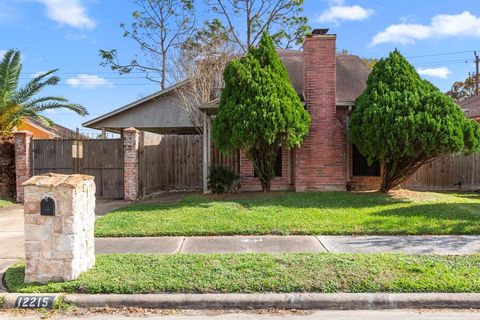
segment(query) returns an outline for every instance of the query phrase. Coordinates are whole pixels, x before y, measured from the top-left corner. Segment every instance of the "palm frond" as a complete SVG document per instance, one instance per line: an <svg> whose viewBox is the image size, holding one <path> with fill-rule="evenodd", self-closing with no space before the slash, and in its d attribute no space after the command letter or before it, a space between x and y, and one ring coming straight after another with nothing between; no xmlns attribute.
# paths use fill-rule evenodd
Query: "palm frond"
<svg viewBox="0 0 480 320"><path fill-rule="evenodd" d="M46 124L50 124L54 123L48 118L41 114L44 111L63 108L70 110L82 116L89 114L83 105L69 103L67 98L56 96L36 97L44 87L57 85L60 80L58 76L52 75L59 69L54 69L39 75L30 81L22 88L18 88L18 81L22 69L21 60L21 55L19 51L9 50L5 55L0 64L0 134L5 135L11 135L15 127L26 117L34 117Z"/></svg>
<svg viewBox="0 0 480 320"><path fill-rule="evenodd" d="M38 82L47 77L50 75L51 75L59 70L58 68L50 70L49 71L38 74L37 76L32 79L32 81Z"/></svg>
<svg viewBox="0 0 480 320"><path fill-rule="evenodd" d="M52 101L66 103L68 103L68 99L64 98L65 97L53 96L49 96L45 97L35 98L24 102L23 105L24 108L31 108L39 104Z"/></svg>
<svg viewBox="0 0 480 320"><path fill-rule="evenodd" d="M37 113L49 110L60 109L66 109L74 112L82 116L88 115L88 112L84 106L78 104L74 104L56 101L48 101L50 102L40 103L28 109L31 111Z"/></svg>
<svg viewBox="0 0 480 320"><path fill-rule="evenodd" d="M54 122L50 119L47 117L43 115L38 114L32 117L34 117L35 118L39 120L40 120L41 123L49 127L53 126L54 124Z"/></svg>
<svg viewBox="0 0 480 320"><path fill-rule="evenodd" d="M21 89L16 92L12 98L15 102L19 104L23 103L27 101L40 92L44 87L52 85L56 85L60 80L57 76L53 76L48 78L44 81L42 81L46 75L40 75L28 83Z"/></svg>
<svg viewBox="0 0 480 320"><path fill-rule="evenodd" d="M20 64L21 55L19 51L9 50L5 55L0 64L0 89L2 98L5 98L5 96L12 92L14 92L18 85L19 76L21 71L21 62Z"/></svg>

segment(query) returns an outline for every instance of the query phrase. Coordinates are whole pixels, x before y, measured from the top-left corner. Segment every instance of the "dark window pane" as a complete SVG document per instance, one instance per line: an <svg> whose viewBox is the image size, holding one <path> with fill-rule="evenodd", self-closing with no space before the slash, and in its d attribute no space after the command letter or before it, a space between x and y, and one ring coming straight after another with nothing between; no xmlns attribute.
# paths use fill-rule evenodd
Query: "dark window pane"
<svg viewBox="0 0 480 320"><path fill-rule="evenodd" d="M355 145L353 145L353 176L380 176L380 165L378 162L374 162L373 164L369 166L366 157L365 157L360 153Z"/></svg>
<svg viewBox="0 0 480 320"><path fill-rule="evenodd" d="M275 170L275 176L278 177L282 177L282 149L279 149L279 151L276 160L274 168Z"/></svg>

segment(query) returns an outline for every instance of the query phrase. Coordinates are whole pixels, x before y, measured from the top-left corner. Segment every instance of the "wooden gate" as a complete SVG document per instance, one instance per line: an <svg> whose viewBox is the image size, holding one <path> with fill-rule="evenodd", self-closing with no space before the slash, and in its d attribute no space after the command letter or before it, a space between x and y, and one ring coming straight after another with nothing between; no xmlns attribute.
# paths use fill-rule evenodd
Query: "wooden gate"
<svg viewBox="0 0 480 320"><path fill-rule="evenodd" d="M56 140L49 139L47 140L32 140L31 161L32 175L47 173L76 174L75 173L91 175L95 177L96 191L97 198L114 199L121 199L124 195L124 174L123 165L124 161L123 150L123 139L117 139Z"/></svg>

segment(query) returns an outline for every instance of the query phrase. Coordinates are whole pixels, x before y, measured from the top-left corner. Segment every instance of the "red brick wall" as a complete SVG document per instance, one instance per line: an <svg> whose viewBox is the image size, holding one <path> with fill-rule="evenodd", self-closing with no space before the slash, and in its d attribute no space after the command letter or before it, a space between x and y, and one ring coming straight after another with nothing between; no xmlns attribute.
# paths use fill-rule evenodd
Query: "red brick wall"
<svg viewBox="0 0 480 320"><path fill-rule="evenodd" d="M319 190L346 190L347 179L346 174L347 165L346 156L346 123L343 114L338 115L336 108L336 35L315 35L307 38L304 44L304 81L305 85L304 92L306 99L307 109L311 116L310 134L296 151L295 164L295 177L294 182L296 191Z"/></svg>
<svg viewBox="0 0 480 320"><path fill-rule="evenodd" d="M242 153L240 153L240 171L241 191L261 191L261 186L260 182L258 178L254 176L254 170L252 162ZM291 178L293 174L292 171L291 158L292 160L291 151L286 149L282 149L282 177L275 177L272 181L271 190L288 190L292 189Z"/></svg>
<svg viewBox="0 0 480 320"><path fill-rule="evenodd" d="M16 181L15 164L15 145L13 139L0 138L0 198L13 199L15 194L16 186L15 179Z"/></svg>
<svg viewBox="0 0 480 320"><path fill-rule="evenodd" d="M30 160L30 146L32 138L32 133L25 131L15 132L15 159L16 181L16 198L17 202L24 202L24 188L22 184L29 179L31 171Z"/></svg>

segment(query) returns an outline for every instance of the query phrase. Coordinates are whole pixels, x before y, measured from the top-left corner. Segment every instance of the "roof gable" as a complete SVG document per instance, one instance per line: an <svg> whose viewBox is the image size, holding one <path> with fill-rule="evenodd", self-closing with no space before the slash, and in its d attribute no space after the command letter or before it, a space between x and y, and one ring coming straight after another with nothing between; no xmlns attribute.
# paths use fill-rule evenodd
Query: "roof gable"
<svg viewBox="0 0 480 320"><path fill-rule="evenodd" d="M473 96L462 101L458 104L462 107L461 108L465 110L468 117L471 118L475 118L480 117L480 95L477 96Z"/></svg>

